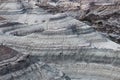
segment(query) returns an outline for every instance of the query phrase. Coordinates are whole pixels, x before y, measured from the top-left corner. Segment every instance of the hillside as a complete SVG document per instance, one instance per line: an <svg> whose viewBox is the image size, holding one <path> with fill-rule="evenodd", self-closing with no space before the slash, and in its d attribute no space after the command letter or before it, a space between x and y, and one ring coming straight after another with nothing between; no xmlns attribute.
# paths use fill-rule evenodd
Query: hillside
<svg viewBox="0 0 120 80"><path fill-rule="evenodd" d="M0 44L1 42L0 49L0 80L119 80L120 78L120 20L120 0L1 0L0 3Z"/></svg>

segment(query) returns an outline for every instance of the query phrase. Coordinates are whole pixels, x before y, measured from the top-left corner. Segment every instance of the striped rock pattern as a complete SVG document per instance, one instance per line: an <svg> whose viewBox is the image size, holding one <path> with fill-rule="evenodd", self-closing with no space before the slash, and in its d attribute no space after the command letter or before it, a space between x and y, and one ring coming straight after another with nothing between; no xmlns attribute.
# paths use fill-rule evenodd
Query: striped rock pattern
<svg viewBox="0 0 120 80"><path fill-rule="evenodd" d="M90 26L78 20L63 13L51 14L41 8L28 8L28 5L21 2L19 2L20 5L24 5L20 8L17 8L17 9L10 5L9 4L11 2L5 2L2 4L7 4L12 8L8 10L2 6L4 8L0 8L0 14L1 18L0 23L0 43L16 50L19 52L18 55L25 55L24 61L21 62L25 63L28 61L29 64L29 60L33 62L25 67L25 65L21 66L24 67L6 74L1 75L0 76L0 80L118 80L120 79L119 75L120 75L119 69L120 71L120 45L110 40L99 32L95 31L92 26ZM26 59L26 55L30 55L28 60L27 60ZM49 64L51 67L45 64L45 63ZM18 4L15 1L14 4ZM7 56L9 55L5 55L5 57ZM0 72L0 74L2 74L2 72ZM15 54L13 57L16 56ZM8 58L4 59L7 60ZM54 65L56 68L53 67Z"/></svg>
<svg viewBox="0 0 120 80"><path fill-rule="evenodd" d="M55 68L53 68L46 64L40 61L39 62L39 58L38 60L37 57L32 56L23 54L18 52L13 49L3 45L0 45L0 56L1 54L0 59L0 80L52 80L50 79L55 80L67 80L65 79L70 77L68 77L63 73Z"/></svg>

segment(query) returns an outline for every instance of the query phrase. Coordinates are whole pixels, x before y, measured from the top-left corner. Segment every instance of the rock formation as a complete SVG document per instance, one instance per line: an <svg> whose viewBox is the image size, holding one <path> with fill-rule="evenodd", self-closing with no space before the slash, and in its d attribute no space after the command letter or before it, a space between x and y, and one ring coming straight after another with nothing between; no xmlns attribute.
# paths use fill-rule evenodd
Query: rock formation
<svg viewBox="0 0 120 80"><path fill-rule="evenodd" d="M6 46L2 45L0 45L0 56L1 54L0 59L0 80L22 80L20 79L25 80L52 80L50 79L55 80L67 80L65 79L70 77L65 76L63 73L58 70L54 68L52 68L48 65L40 61L39 62L39 58L38 60L37 57L32 56L24 54L22 54Z"/></svg>
<svg viewBox="0 0 120 80"><path fill-rule="evenodd" d="M101 22L98 20L103 19L103 21L105 17L110 15L110 16L110 17L105 18L108 20L106 24L108 24L109 21L112 25L112 21L108 18L112 17L114 18L115 17L111 15L115 12L113 12L110 14L106 12L106 14L100 11L102 13L97 12L94 15L93 12L98 10L96 9L100 9L97 2L97 7L90 7L90 10L93 9L93 11L82 10L83 9L76 7L79 9L75 9L73 10L69 9L68 11L63 8L61 11L61 7L55 6L52 5L53 1L48 0L48 4L44 5L40 5L40 1L34 2L37 4L33 4L31 5L38 6L40 7L28 7L29 3L29 1L26 2L22 1L18 3L23 6L21 9L12 11L10 8L9 11L3 7L4 8L0 10L1 21L0 22L0 43L3 44L0 48L0 54L4 56L0 56L0 61L3 65L0 69L3 70L9 70L0 72L0 80L56 80L119 80L120 78L120 45L112 41L107 37L100 32L96 31L94 27L96 23L104 25L104 22ZM17 55L19 60L15 60L9 63L9 59L14 59L15 56L15 59ZM7 60L7 66L4 66L2 62ZM118 15L119 9L120 8L116 8L115 13L117 13ZM54 11L54 10L51 9L59 10L53 14ZM8 55L8 50L13 51L9 54ZM53 11L52 13L49 13L50 9L51 10ZM83 13L83 15L77 13L81 13L81 10ZM57 6L57 1L54 1ZM99 14L97 18L96 14ZM88 21L90 25L87 25ZM7 12L4 14L2 13ZM91 15L92 13L93 17ZM17 66L20 65L20 67ZM64 12L59 12L62 11ZM76 18L77 15L77 20ZM2 46L5 45L7 46Z"/></svg>
<svg viewBox="0 0 120 80"><path fill-rule="evenodd" d="M114 41L118 43L120 42L120 35L119 37L120 31L120 27L119 29L120 23L119 25L120 21L119 18L120 18L119 14L120 16L120 4L118 3L114 4L101 6L96 6L98 7L94 6L90 12L82 19L88 21L93 24L90 25L93 25L97 30L102 32L109 37ZM112 12L111 10L112 8Z"/></svg>

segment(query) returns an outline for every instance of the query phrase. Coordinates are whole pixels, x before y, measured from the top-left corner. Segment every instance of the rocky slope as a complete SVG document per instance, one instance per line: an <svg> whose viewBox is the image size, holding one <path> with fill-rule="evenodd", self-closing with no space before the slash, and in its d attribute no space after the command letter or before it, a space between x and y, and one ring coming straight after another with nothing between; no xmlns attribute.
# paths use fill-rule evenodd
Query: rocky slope
<svg viewBox="0 0 120 80"><path fill-rule="evenodd" d="M19 64L18 61L13 62L14 64L12 68L8 66L9 67L11 71L13 68L13 71L7 72L5 73L7 74L0 75L0 79L3 80L40 80L38 79L45 80L99 80L119 80L120 78L119 74L120 66L119 68L120 62L120 45L110 40L104 35L94 29L93 26L89 26L89 25L78 20L79 19L86 21L90 19L92 25L95 19L93 18L88 18L90 13L90 12L85 16L76 18L80 12L75 10L74 13L71 9L67 11L59 12L59 11L53 14L48 12L48 6L44 5L38 5L38 2L35 2L35 4L30 4L30 2L19 1L19 2L12 2L14 6L11 5L10 6L11 2L4 2L3 4L7 4L8 7L9 5L9 9L6 8L6 5L4 6L0 6L0 14L1 18L0 23L0 43L2 43L2 45L5 45L14 49L19 53L14 54L14 52L10 53L9 55L7 51L6 53L0 52L1 55L4 54L0 59L3 61L3 59L8 60L8 58L14 59L13 57L17 56L17 55L21 56L26 56L21 59L23 64L29 63L29 65L21 65L22 68L18 69L16 69ZM57 7L52 4L52 8L61 9L61 7ZM86 14L86 10L79 10L82 11ZM48 67L48 65L43 64L46 63L50 65L51 67ZM17 7L15 5L18 5L22 7ZM2 67L5 69L2 70L6 70L6 67ZM37 3L37 6L34 5ZM57 67L56 68L54 68L53 66ZM2 72L0 72L0 74L2 74ZM48 5L51 5L51 1L50 4ZM49 9L51 9L50 6ZM1 48L0 51L2 51ZM32 7L30 6L33 5ZM77 16L76 14L77 11ZM66 75L63 74L65 73Z"/></svg>
<svg viewBox="0 0 120 80"><path fill-rule="evenodd" d="M119 3L115 3L117 4L106 6L107 5L103 6L100 6L97 8L88 13L83 20L89 21L91 24L92 22L91 26L92 24L95 28L96 29L99 31L103 32L104 33L114 41L118 43L120 42L120 35L119 37L120 33L120 26L119 28L120 24L119 25L120 21L119 18L120 18L119 14L120 16L120 4ZM112 12L111 10L112 8Z"/></svg>
<svg viewBox="0 0 120 80"><path fill-rule="evenodd" d="M0 59L0 80L52 80L50 79L55 80L69 80L66 78L70 78L68 77L60 71L55 68L52 68L48 65L40 61L39 60L37 57L28 55L22 54L6 46L2 45L0 45L0 56L1 54Z"/></svg>

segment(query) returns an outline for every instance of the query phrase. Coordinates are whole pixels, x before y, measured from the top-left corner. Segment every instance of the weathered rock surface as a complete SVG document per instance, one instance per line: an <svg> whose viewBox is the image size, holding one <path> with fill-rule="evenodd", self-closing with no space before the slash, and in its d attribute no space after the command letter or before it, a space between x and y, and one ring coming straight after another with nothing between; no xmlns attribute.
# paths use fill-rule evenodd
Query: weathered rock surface
<svg viewBox="0 0 120 80"><path fill-rule="evenodd" d="M24 10L18 11L16 10L8 14L9 12L5 14L0 14L0 16L6 19L5 21L0 22L0 43L1 43L8 46L13 48L19 52L18 54L25 53L21 55L25 55L29 54L31 56L30 57L27 61L25 57L25 63L30 60L30 64L26 68L23 66L21 66L25 68L11 72L9 74L5 74L0 77L1 79L6 80L11 78L11 80L40 80L38 79L47 80L71 80L92 80L90 79L97 80L118 80L120 79L119 75L120 75L119 71L120 69L120 45L110 40L99 32L95 31L93 27L86 24L72 17L66 13L63 13L51 14L41 8L35 7L33 8L26 8L26 9L25 13ZM40 61L44 62L59 69L58 71L57 69L51 68L40 62ZM64 72L64 73L70 77L68 77L59 71L60 70ZM24 7L28 6L25 3ZM1 13L3 13L3 10L0 10ZM86 19L88 15L84 17ZM17 55L12 56L13 57Z"/></svg>
<svg viewBox="0 0 120 80"><path fill-rule="evenodd" d="M70 78L68 77L64 74L58 70L54 68L52 68L46 64L41 62L42 61L38 61L40 60L36 58L38 57L35 57L19 53L16 51L8 47L1 45L0 46L0 56L1 54L0 59L0 80L22 80L20 79L25 80L52 80L50 79L55 80L68 80L65 78Z"/></svg>
<svg viewBox="0 0 120 80"><path fill-rule="evenodd" d="M103 5L90 5L93 7L89 10L91 11L87 13L82 19L82 20L90 22L92 26L93 25L95 28L95 29L104 33L114 41L118 43L119 43L120 39L119 41L120 27L119 29L120 23L119 25L120 6L119 1L113 4Z"/></svg>

